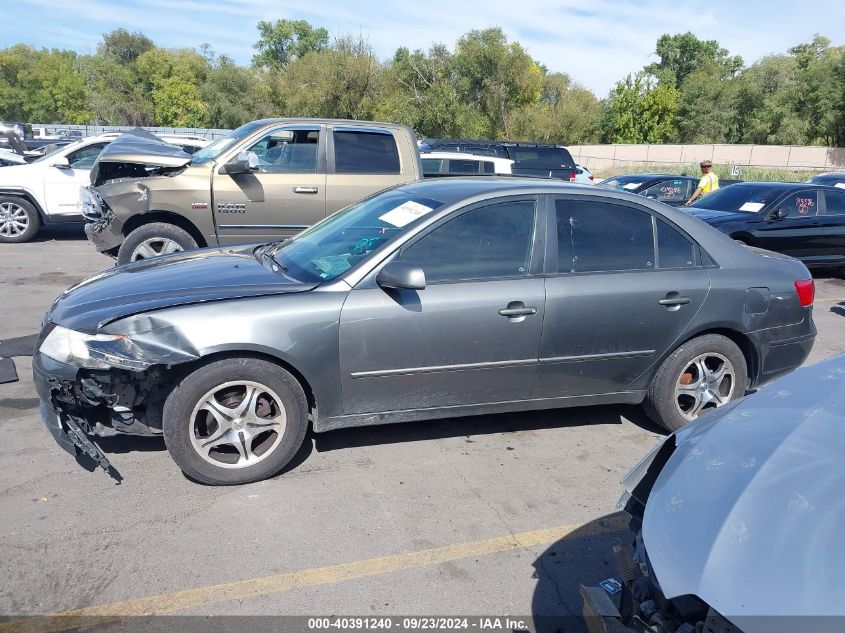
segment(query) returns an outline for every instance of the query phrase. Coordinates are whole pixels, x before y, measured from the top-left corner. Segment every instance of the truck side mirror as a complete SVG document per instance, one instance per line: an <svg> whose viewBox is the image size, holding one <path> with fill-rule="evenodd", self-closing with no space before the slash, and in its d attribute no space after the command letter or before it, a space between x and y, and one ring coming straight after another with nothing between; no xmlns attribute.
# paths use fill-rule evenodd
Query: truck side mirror
<svg viewBox="0 0 845 633"><path fill-rule="evenodd" d="M51 162L50 166L61 169L70 169L71 167L69 161L66 156L60 156L62 157L57 157Z"/></svg>
<svg viewBox="0 0 845 633"><path fill-rule="evenodd" d="M225 173L230 175L252 173L250 172L258 170L259 164L258 156L253 151L241 151L234 160L230 161L224 165Z"/></svg>

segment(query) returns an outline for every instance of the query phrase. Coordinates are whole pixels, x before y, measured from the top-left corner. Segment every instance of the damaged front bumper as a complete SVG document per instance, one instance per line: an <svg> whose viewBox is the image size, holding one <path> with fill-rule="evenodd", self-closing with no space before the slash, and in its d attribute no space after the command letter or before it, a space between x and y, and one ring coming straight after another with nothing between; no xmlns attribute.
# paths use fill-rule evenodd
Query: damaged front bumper
<svg viewBox="0 0 845 633"><path fill-rule="evenodd" d="M84 229L86 235L89 241L94 245L98 252L104 252L113 251L119 248L124 239L122 230L123 224L119 219L111 210L106 207L100 217L94 220L90 220L85 224Z"/></svg>
<svg viewBox="0 0 845 633"><path fill-rule="evenodd" d="M165 388L170 378L168 370L163 367L144 372L134 372L120 369L102 370L83 369L54 360L36 351L33 357L33 379L39 399L42 420L54 439L62 448L82 462L86 458L120 481L120 476L95 441L95 437L122 435L161 436L161 414L166 393Z"/></svg>

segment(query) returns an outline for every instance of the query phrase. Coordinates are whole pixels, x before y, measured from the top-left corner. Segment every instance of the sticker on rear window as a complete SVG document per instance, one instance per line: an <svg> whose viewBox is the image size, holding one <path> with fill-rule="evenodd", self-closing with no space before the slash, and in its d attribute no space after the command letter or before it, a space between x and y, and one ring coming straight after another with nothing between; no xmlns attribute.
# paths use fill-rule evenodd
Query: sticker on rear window
<svg viewBox="0 0 845 633"><path fill-rule="evenodd" d="M379 217L379 219L394 226L401 228L415 220L432 211L433 209L413 201L407 201Z"/></svg>
<svg viewBox="0 0 845 633"><path fill-rule="evenodd" d="M629 184L625 184L623 188L626 189L635 189L639 187L642 183L627 183Z"/></svg>
<svg viewBox="0 0 845 633"><path fill-rule="evenodd" d="M739 209L740 211L757 212L765 206L765 203L745 202Z"/></svg>

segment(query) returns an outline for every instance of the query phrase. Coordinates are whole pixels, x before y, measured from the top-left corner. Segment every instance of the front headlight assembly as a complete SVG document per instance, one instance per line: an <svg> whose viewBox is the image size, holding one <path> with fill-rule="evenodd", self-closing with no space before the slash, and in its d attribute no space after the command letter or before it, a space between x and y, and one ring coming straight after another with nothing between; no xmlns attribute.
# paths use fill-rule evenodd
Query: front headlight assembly
<svg viewBox="0 0 845 633"><path fill-rule="evenodd" d="M79 199L78 203L80 213L86 220L93 221L99 220L103 215L103 211L102 206L96 195L87 187L81 185L79 193Z"/></svg>
<svg viewBox="0 0 845 633"><path fill-rule="evenodd" d="M53 360L78 367L92 369L108 369L116 367L131 370L139 370L149 367L148 363L133 357L133 342L124 334L87 334L56 325L47 325L51 329L39 348L40 352Z"/></svg>

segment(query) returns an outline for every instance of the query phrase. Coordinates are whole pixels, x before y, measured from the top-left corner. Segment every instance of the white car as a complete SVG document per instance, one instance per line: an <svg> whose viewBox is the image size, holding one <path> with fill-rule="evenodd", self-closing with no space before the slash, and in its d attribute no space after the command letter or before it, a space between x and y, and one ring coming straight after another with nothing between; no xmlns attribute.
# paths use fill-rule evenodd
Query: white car
<svg viewBox="0 0 845 633"><path fill-rule="evenodd" d="M433 177L446 174L452 175L457 174L469 175L476 174L511 174L514 160L484 155L477 155L459 152L425 152L420 154L423 167L423 175L427 177Z"/></svg>
<svg viewBox="0 0 845 633"><path fill-rule="evenodd" d="M586 184L595 184L594 177L586 166L576 164L576 178L570 182Z"/></svg>
<svg viewBox="0 0 845 633"><path fill-rule="evenodd" d="M44 223L83 222L78 206L80 186L89 185L89 172L100 152L105 146L121 134L116 132L82 139L73 143L60 147L29 164L9 165L0 169L0 243L16 243L30 241ZM190 154L211 142L206 139L194 136L158 135L161 140L181 147Z"/></svg>

